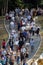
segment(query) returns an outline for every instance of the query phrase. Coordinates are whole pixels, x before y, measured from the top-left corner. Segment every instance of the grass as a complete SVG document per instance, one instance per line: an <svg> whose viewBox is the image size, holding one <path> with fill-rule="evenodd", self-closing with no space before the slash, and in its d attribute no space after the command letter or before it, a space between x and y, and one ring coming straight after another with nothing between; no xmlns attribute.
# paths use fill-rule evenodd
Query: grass
<svg viewBox="0 0 43 65"><path fill-rule="evenodd" d="M38 22L41 26L42 30L43 28L43 16L38 16Z"/></svg>
<svg viewBox="0 0 43 65"><path fill-rule="evenodd" d="M40 30L40 35L43 36L43 29L41 32Z"/></svg>
<svg viewBox="0 0 43 65"><path fill-rule="evenodd" d="M0 19L4 19L6 17L4 16L0 16Z"/></svg>
<svg viewBox="0 0 43 65"><path fill-rule="evenodd" d="M38 16L38 20L41 20L39 21L43 20L43 16Z"/></svg>
<svg viewBox="0 0 43 65"><path fill-rule="evenodd" d="M41 29L40 33L42 37L43 35L43 16L39 16L38 19L38 24L40 24L41 28Z"/></svg>
<svg viewBox="0 0 43 65"><path fill-rule="evenodd" d="M3 19L5 19L0 17L1 18L0 23L0 47L2 42L2 41L4 38L6 42L8 38L8 34L5 28L4 24L4 20L2 22L2 18Z"/></svg>

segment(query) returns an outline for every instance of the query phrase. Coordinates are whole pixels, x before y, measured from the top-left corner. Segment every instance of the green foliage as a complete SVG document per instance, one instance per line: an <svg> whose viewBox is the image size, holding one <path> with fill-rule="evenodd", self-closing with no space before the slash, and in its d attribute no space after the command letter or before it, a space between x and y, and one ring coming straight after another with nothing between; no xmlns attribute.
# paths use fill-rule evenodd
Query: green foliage
<svg viewBox="0 0 43 65"><path fill-rule="evenodd" d="M13 7L13 8L17 6L22 8L23 7L29 7L27 8L34 6L32 5L36 6L40 4L41 3L43 3L43 0L31 0L30 4L28 1L28 3L24 3L25 0L23 2L23 0L0 0L0 8L4 7L5 6L6 8L7 4L7 1L9 2L9 7ZM35 1L36 1L36 2L35 3Z"/></svg>
<svg viewBox="0 0 43 65"><path fill-rule="evenodd" d="M22 8L23 6L24 8L24 4L22 0L16 0L15 2L15 6L16 4L17 6Z"/></svg>
<svg viewBox="0 0 43 65"><path fill-rule="evenodd" d="M33 5L32 3L26 3L28 4L24 4L24 9L25 7L30 9L34 6Z"/></svg>
<svg viewBox="0 0 43 65"><path fill-rule="evenodd" d="M0 10L3 6L3 0L0 0Z"/></svg>
<svg viewBox="0 0 43 65"><path fill-rule="evenodd" d="M27 0L0 0L0 8L1 14L3 9L4 14L8 9L10 9L8 10L13 9L13 10L17 7L23 8L28 7L29 9L33 7L37 7L38 5L43 4L43 0L29 0L27 1L31 1L26 3L27 2L23 2ZM35 1L36 1L36 2L35 3ZM5 12L5 10L6 10L6 11Z"/></svg>
<svg viewBox="0 0 43 65"><path fill-rule="evenodd" d="M40 6L41 5L43 5L43 0L41 0Z"/></svg>

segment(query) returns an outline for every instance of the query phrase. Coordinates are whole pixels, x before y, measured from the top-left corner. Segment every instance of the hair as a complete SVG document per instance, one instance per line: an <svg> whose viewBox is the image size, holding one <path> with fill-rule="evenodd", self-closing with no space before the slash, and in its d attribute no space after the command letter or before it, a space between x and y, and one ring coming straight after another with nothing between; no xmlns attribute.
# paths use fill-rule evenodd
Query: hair
<svg viewBox="0 0 43 65"><path fill-rule="evenodd" d="M5 39L2 40L5 41Z"/></svg>

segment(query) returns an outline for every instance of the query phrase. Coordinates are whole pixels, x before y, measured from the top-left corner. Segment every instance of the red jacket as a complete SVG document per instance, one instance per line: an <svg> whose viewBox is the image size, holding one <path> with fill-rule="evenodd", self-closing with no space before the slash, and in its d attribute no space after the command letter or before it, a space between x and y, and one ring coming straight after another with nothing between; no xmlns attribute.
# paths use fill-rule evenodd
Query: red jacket
<svg viewBox="0 0 43 65"><path fill-rule="evenodd" d="M4 40L2 43L2 46L5 46L6 42Z"/></svg>

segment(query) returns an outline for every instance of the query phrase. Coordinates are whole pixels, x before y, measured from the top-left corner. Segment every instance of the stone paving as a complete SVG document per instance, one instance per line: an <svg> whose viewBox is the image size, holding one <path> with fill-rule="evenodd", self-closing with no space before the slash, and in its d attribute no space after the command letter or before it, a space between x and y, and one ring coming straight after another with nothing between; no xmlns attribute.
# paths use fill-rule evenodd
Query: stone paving
<svg viewBox="0 0 43 65"><path fill-rule="evenodd" d="M29 54L29 56L28 60L30 60L34 55L38 49L40 45L41 37L36 35L34 36L32 36L34 40L34 51ZM10 36L11 31L9 29L9 22L7 21L5 21L5 24L7 29L9 33Z"/></svg>

